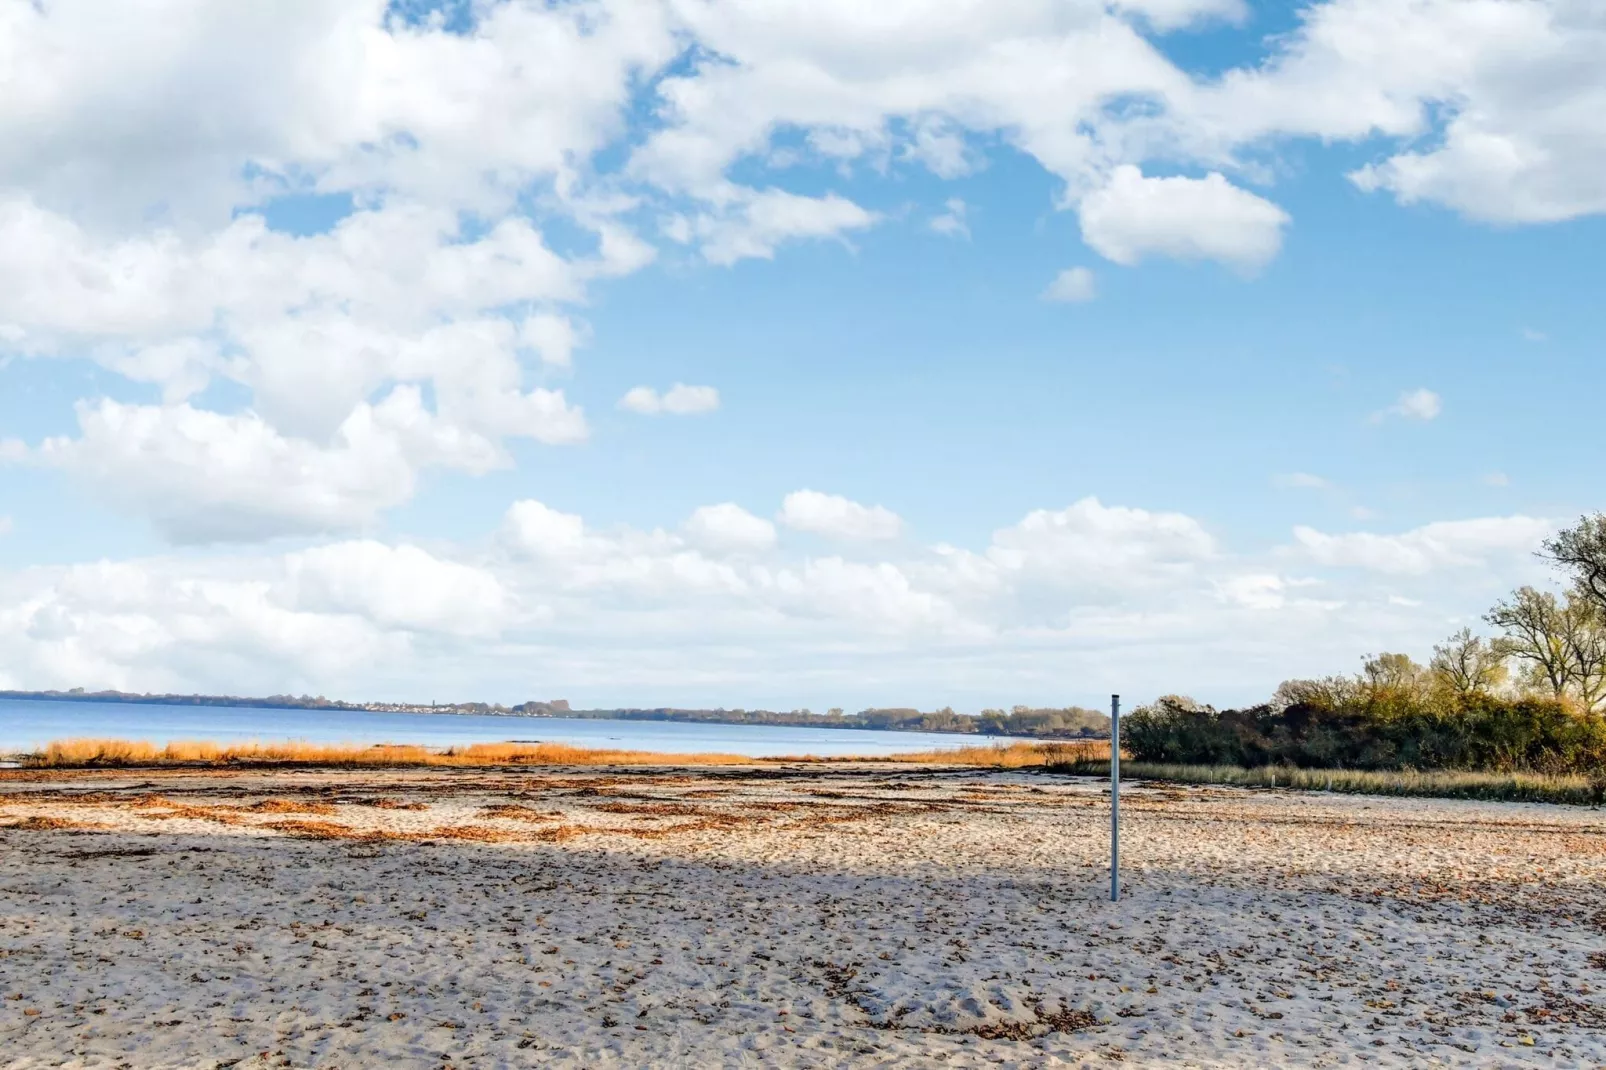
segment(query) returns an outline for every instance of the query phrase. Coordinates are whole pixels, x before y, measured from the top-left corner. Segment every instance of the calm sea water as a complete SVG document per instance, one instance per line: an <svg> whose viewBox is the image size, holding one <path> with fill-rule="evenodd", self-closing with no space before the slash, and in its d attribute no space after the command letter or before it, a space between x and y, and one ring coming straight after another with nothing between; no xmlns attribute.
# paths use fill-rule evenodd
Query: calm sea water
<svg viewBox="0 0 1606 1070"><path fill-rule="evenodd" d="M85 737L143 740L160 745L172 740L344 743L363 745L384 742L438 746L519 740L676 753L719 752L758 757L792 755L873 755L1011 741L1008 737L790 727L576 719L180 706L0 699L0 754L33 750L54 739Z"/></svg>

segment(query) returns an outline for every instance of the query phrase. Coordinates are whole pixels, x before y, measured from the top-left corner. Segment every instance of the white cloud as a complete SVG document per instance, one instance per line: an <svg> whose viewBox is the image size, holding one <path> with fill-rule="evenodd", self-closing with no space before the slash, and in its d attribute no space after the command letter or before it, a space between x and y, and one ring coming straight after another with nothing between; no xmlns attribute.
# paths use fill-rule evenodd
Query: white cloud
<svg viewBox="0 0 1606 1070"><path fill-rule="evenodd" d="M1045 300L1068 303L1080 303L1093 300L1096 295L1095 281L1092 271L1086 267L1076 266L1061 271L1045 290L1042 296Z"/></svg>
<svg viewBox="0 0 1606 1070"><path fill-rule="evenodd" d="M292 0L269 7L227 10L180 0L107 9L86 0L10 7L1 18L0 57L17 82L0 108L0 137L15 149L0 168L0 183L48 190L61 205L119 221L140 221L153 213L225 221L231 207L261 190L310 181L320 188L385 187L410 197L498 207L530 175L565 175L620 128L619 112L630 100L632 75L670 60L678 48L662 6L644 3L552 7L504 3L477 10L474 34L455 34L435 22L409 25L372 0ZM242 176L243 161L252 161L261 177Z"/></svg>
<svg viewBox="0 0 1606 1070"><path fill-rule="evenodd" d="M126 405L108 400L79 407L80 436L48 439L34 452L40 463L60 467L121 508L145 516L168 538L179 543L259 539L280 535L359 529L375 524L381 512L410 498L419 469L439 466L477 474L506 463L493 440L458 429L425 410L416 388L399 387L376 405L360 404L327 444L283 435L252 412L229 416L191 407ZM561 396L542 396L526 408L533 422L545 416L546 433L559 440L585 433L580 413L563 407Z"/></svg>
<svg viewBox="0 0 1606 1070"><path fill-rule="evenodd" d="M716 211L702 214L690 222L692 231L701 242L703 254L714 265L731 265L743 259L772 259L778 246L790 240L832 238L873 225L878 217L853 202L833 193L820 197L803 196L776 189L732 194L733 199Z"/></svg>
<svg viewBox="0 0 1606 1070"><path fill-rule="evenodd" d="M1216 555L1215 540L1196 519L1177 513L1158 513L1132 508L1105 505L1089 496L1060 511L1036 510L1012 527L995 531L987 557L1000 567L1033 576L1074 584L1091 582L1119 587L1147 585L1160 577L1188 573Z"/></svg>
<svg viewBox="0 0 1606 1070"><path fill-rule="evenodd" d="M1432 523L1394 536L1369 533L1328 534L1303 526L1294 529L1296 551L1319 565L1358 568L1389 574L1423 574L1445 568L1473 568L1486 566L1492 557L1531 554L1555 528L1551 521L1521 516Z"/></svg>
<svg viewBox="0 0 1606 1070"><path fill-rule="evenodd" d="M474 636L498 635L507 620L508 598L497 578L482 569L437 558L416 546L393 546L371 541L330 544L292 555L287 560L288 603L306 611L356 614L381 627Z"/></svg>
<svg viewBox="0 0 1606 1070"><path fill-rule="evenodd" d="M955 197L945 201L945 211L931 219L929 225L931 230L944 236L969 238L970 234L967 219L967 206L963 199Z"/></svg>
<svg viewBox="0 0 1606 1070"><path fill-rule="evenodd" d="M622 396L618 404L620 408L645 415L669 414L676 415L696 415L716 411L720 405L720 398L717 389L709 386L691 386L677 383L661 394L653 388L646 386L635 387Z"/></svg>
<svg viewBox="0 0 1606 1070"><path fill-rule="evenodd" d="M1144 17L1155 28L1162 31L1173 30L1205 21L1218 20L1234 23L1243 21L1249 15L1245 0L1117 0L1112 6Z"/></svg>
<svg viewBox="0 0 1606 1070"><path fill-rule="evenodd" d="M150 458L162 473L134 473L120 504L139 510L147 483L191 503L160 502L159 527L190 537L175 513L201 514L227 494L207 485L220 471L263 472L300 484L243 505L256 519L204 525L208 539L357 527L407 498L427 465L481 469L510 436L561 444L584 437L584 421L558 391L529 387L525 353L562 369L581 336L561 308L582 301L591 282L638 270L654 253L616 217L629 206L594 195L585 174L590 156L621 134L639 74L669 60L680 49L662 5L622 0L589 5L493 4L474 11L474 33L456 34L431 21L413 25L368 0L333 0L227 12L186 0L105 10L79 0L0 13L0 61L20 82L0 103L0 138L21 153L0 159L0 344L34 356L88 356L124 378L159 388L165 414L134 422L206 427L210 446L227 425L229 460L216 461L174 440ZM420 389L435 445L389 443L358 459L342 436L385 396ZM262 211L282 196L349 196L356 209L329 231L300 237L269 229ZM139 467L104 440L57 444L51 457L96 472ZM545 242L542 217L555 216L594 244L560 256ZM250 397L244 415L215 411L195 399L220 380ZM520 200L535 185L551 192Z"/></svg>
<svg viewBox="0 0 1606 1070"><path fill-rule="evenodd" d="M843 497L805 489L788 494L784 500L779 516L780 522L791 528L833 538L851 540L889 540L899 538L904 524L897 514L880 505L866 506Z"/></svg>
<svg viewBox="0 0 1606 1070"><path fill-rule="evenodd" d="M807 560L799 569L780 571L775 578L778 601L796 614L856 622L866 632L921 635L960 626L958 610L940 594L919 589L905 570L890 562L868 563L848 561L838 557Z"/></svg>
<svg viewBox="0 0 1606 1070"><path fill-rule="evenodd" d="M536 500L523 500L512 504L504 521L504 534L519 551L538 556L554 556L571 555L582 550L586 544L586 535L583 518L578 515L562 513Z"/></svg>
<svg viewBox="0 0 1606 1070"><path fill-rule="evenodd" d="M1257 610L1276 610L1282 608L1286 601L1285 593L1289 585L1282 576L1274 574L1255 573L1230 577L1216 582L1215 586L1220 596L1224 600Z"/></svg>
<svg viewBox="0 0 1606 1070"><path fill-rule="evenodd" d="M525 319L519 329L519 339L522 344L536 351L544 364L562 368L570 367L572 363L572 353L580 341L580 333L567 317L543 312Z"/></svg>
<svg viewBox="0 0 1606 1070"><path fill-rule="evenodd" d="M707 413L717 410L720 406L720 396L718 390L709 386L692 386L676 383L662 396L662 410L666 413L676 415L691 415Z"/></svg>
<svg viewBox="0 0 1606 1070"><path fill-rule="evenodd" d="M1323 477L1303 472L1294 472L1274 475L1272 479L1272 485L1280 489L1310 489L1321 490L1332 489L1332 483Z"/></svg>
<svg viewBox="0 0 1606 1070"><path fill-rule="evenodd" d="M773 523L752 514L733 503L721 504L701 507L695 510L684 526L688 537L697 544L716 551L759 551L768 549L776 543L776 531Z"/></svg>
<svg viewBox="0 0 1606 1070"><path fill-rule="evenodd" d="M1362 189L1391 191L1404 202L1426 201L1444 205L1479 219L1506 222L1551 221L1606 211L1606 188L1598 179L1606 151L1606 125L1599 121L1606 92L1606 72L1594 60L1606 45L1606 29L1596 5L1584 0L1511 3L1504 0L1335 0L1306 7L1297 30L1281 39L1272 57L1257 68L1229 71L1217 86L1198 95L1189 112L1216 141L1243 145L1271 136L1308 136L1357 142L1380 135L1404 150L1361 168L1351 176Z"/></svg>
<svg viewBox="0 0 1606 1070"><path fill-rule="evenodd" d="M1524 328L1521 333L1524 340L1535 343L1541 343L1547 341L1549 336L1546 332L1533 328Z"/></svg>
<svg viewBox="0 0 1606 1070"><path fill-rule="evenodd" d="M288 689L354 697L521 699L560 694L585 703L764 702L785 708L823 695L843 704L995 705L1016 700L1043 703L1116 690L1156 693L1185 687L1238 702L1262 698L1282 677L1351 669L1366 650L1403 649L1423 657L1452 620L1474 616L1536 567L1531 552L1550 527L1518 516L1434 524L1396 535L1296 533L1294 545L1274 554L1237 553L1220 546L1196 517L1081 500L1065 508L1033 511L976 548L923 547L910 540L857 546L852 558L763 545L764 521L734 509L702 509L679 531L598 526L533 500L514 503L497 538L481 548L358 540L317 543L289 554L218 553L0 571L0 685L271 693ZM1334 570L1319 581L1304 576L1312 569Z"/></svg>
<svg viewBox="0 0 1606 1070"><path fill-rule="evenodd" d="M1426 422L1436 418L1442 413L1442 399L1438 394L1424 387L1402 393L1395 404L1387 409L1374 413L1371 419L1375 424L1390 416Z"/></svg>
<svg viewBox="0 0 1606 1070"><path fill-rule="evenodd" d="M1200 179L1181 177L1146 178L1136 166L1123 165L1114 169L1107 184L1084 198L1079 209L1084 240L1101 255L1123 265L1134 265L1148 255L1157 254L1184 260L1216 260L1247 272L1257 270L1274 257L1280 248L1283 228L1290 222L1288 215L1274 204L1233 185L1217 172Z"/></svg>
<svg viewBox="0 0 1606 1070"><path fill-rule="evenodd" d="M966 143L964 129L957 124L946 120L928 117L915 123L912 140L902 148L902 157L920 163L938 177L949 179L959 178L977 169L979 162Z"/></svg>

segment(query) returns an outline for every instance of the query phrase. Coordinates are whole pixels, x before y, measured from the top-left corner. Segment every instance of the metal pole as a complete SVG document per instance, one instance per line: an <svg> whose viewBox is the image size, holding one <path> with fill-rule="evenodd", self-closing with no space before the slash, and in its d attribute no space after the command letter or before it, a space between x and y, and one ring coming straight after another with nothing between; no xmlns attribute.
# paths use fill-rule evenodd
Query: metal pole
<svg viewBox="0 0 1606 1070"><path fill-rule="evenodd" d="M1117 902L1120 896L1119 873L1119 842L1120 824L1119 801L1120 773L1119 760L1120 742L1119 719L1120 702L1119 695L1111 695L1111 827L1110 902Z"/></svg>

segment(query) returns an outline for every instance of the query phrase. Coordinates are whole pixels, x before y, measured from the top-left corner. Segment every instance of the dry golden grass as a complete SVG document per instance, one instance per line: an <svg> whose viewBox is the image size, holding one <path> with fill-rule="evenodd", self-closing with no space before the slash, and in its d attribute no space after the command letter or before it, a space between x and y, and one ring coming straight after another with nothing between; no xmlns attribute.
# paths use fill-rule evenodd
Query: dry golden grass
<svg viewBox="0 0 1606 1070"><path fill-rule="evenodd" d="M1108 759L1108 741L1021 743L912 752L887 756L822 758L811 756L759 759L727 753L671 754L643 751L585 748L553 743L480 743L442 749L411 745L327 745L302 742L222 744L205 741L175 741L161 747L148 742L104 739L68 739L50 742L41 752L27 757L24 764L34 768L150 767L174 765L214 766L284 764L341 767L474 767L512 765L604 765L608 766L769 764L774 763L865 761L949 765L1007 769Z"/></svg>
<svg viewBox="0 0 1606 1070"><path fill-rule="evenodd" d="M222 744L200 741L175 741L161 748L147 742L97 739L70 739L51 742L39 753L27 757L26 765L37 768L130 767L178 765L292 764L326 766L450 766L465 767L507 765L727 765L752 763L755 759L725 754L664 754L638 751L582 748L559 744L480 743L438 750L415 745L322 745L301 742Z"/></svg>
<svg viewBox="0 0 1606 1070"><path fill-rule="evenodd" d="M883 759L890 762L926 764L944 764L1005 769L1064 764L1077 761L1109 760L1110 746L1107 740L1079 741L1028 743L1015 743L1007 745L970 746L947 750L937 750L896 754Z"/></svg>
<svg viewBox="0 0 1606 1070"><path fill-rule="evenodd" d="M1513 772L1448 771L1301 769L1270 766L1250 768L1123 761L1122 770L1125 777L1161 782L1323 791L1353 794L1559 803L1600 806L1602 791L1589 777ZM1108 775L1107 764L1067 764L1062 771L1078 775Z"/></svg>

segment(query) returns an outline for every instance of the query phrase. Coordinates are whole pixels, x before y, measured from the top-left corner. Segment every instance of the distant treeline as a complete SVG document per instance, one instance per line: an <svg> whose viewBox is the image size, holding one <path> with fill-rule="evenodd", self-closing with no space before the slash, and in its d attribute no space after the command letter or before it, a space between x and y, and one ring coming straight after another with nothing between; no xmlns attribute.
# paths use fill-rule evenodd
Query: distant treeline
<svg viewBox="0 0 1606 1070"><path fill-rule="evenodd" d="M68 690L24 691L0 691L0 699L24 700L94 702L186 706L301 709L359 710L366 708L361 704L333 700L322 697L278 695L263 697L131 693L113 690L87 691L81 687Z"/></svg>
<svg viewBox="0 0 1606 1070"><path fill-rule="evenodd" d="M1097 711L1078 707L1042 708L1015 706L1009 711L988 708L979 715L960 714L949 708L929 713L910 708L871 708L850 715L837 707L821 715L805 709L788 712L736 709L679 709L671 708L570 711L561 715L566 717L629 720L769 725L778 726L1015 736L1051 739L1108 737L1109 717Z"/></svg>
<svg viewBox="0 0 1606 1070"><path fill-rule="evenodd" d="M1463 629L1438 646L1426 667L1399 653L1367 657L1360 675L1284 682L1269 703L1243 710L1218 710L1180 696L1167 696L1123 719L1124 748L1141 761L1204 765L1317 767L1368 770L1414 769L1581 774L1606 781L1606 516L1596 514L1544 544L1543 555L1563 570L1571 582L1561 597L1523 586L1484 617L1502 633L1489 640Z"/></svg>
<svg viewBox="0 0 1606 1070"><path fill-rule="evenodd" d="M316 696L275 695L264 697L221 695L132 693L114 690L88 691L80 687L68 690L20 691L0 691L0 699L212 707L384 712L391 711L497 715L569 715L567 700L531 701L515 707L479 702L448 704L423 704L388 702L357 703Z"/></svg>

